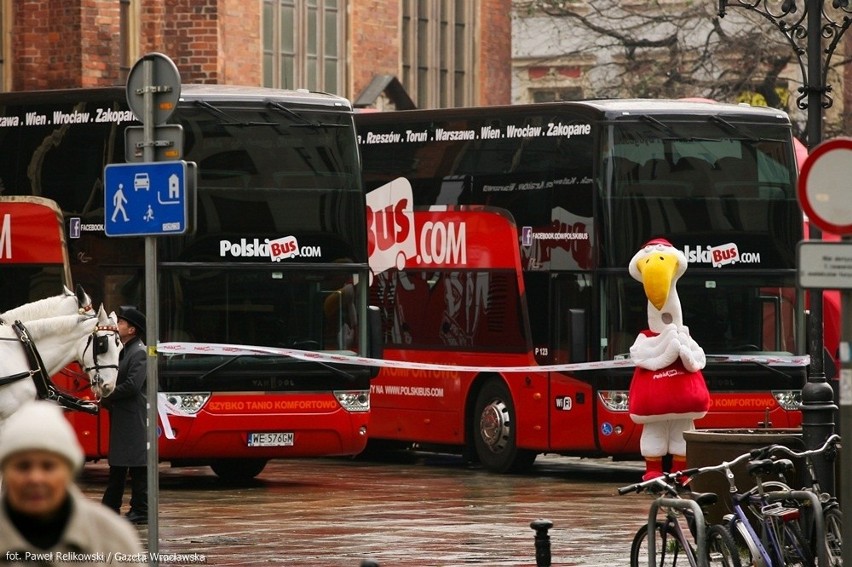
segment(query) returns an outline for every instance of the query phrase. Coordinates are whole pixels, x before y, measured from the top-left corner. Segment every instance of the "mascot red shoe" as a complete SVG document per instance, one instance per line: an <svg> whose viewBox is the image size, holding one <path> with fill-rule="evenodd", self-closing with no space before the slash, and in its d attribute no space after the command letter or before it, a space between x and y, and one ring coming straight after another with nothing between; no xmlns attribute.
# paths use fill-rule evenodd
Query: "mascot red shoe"
<svg viewBox="0 0 852 567"><path fill-rule="evenodd" d="M663 474L662 458L667 454L672 454L672 471L683 470L686 464L686 444L683 433L694 428L694 420L703 417L709 409L710 401L709 394L702 372L706 362L704 350L690 337L689 330L683 323L682 312L675 284L687 269L686 256L664 239L655 239L646 243L630 262L629 271L632 277L643 284L648 303L648 329L640 333L630 350L631 358L636 366L629 390L629 410L631 419L636 423L644 424L639 446L646 463L645 481Z"/></svg>

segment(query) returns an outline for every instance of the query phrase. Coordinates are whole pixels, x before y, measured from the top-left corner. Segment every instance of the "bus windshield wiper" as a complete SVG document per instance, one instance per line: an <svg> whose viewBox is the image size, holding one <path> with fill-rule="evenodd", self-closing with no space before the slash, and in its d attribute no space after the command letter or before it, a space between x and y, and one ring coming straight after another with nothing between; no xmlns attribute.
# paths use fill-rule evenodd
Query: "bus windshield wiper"
<svg viewBox="0 0 852 567"><path fill-rule="evenodd" d="M313 362L320 366L329 370L335 374L343 377L349 381L353 382L357 379L353 375L341 369L336 367L335 365L326 363L318 360L312 360L308 362Z"/></svg>
<svg viewBox="0 0 852 567"><path fill-rule="evenodd" d="M248 357L256 357L259 355L245 354L238 354L232 356L220 364L205 372L197 378L197 382L203 382L211 376L226 367L230 365L238 359ZM297 362L312 362L322 367L327 369L336 374L345 378L351 382L357 380L353 375L331 364L316 360L306 361L293 357L281 355Z"/></svg>
<svg viewBox="0 0 852 567"><path fill-rule="evenodd" d="M642 114L644 115L640 115L640 119L648 123L653 127L658 130L668 134L675 137L675 138L679 138L679 136L675 130L666 124L657 119L652 116L647 114Z"/></svg>
<svg viewBox="0 0 852 567"><path fill-rule="evenodd" d="M239 354L241 355L235 355L229 358L220 364L209 370L205 372L200 376L196 379L200 382L202 382L209 377L223 368L231 364L239 358L242 358L250 355Z"/></svg>
<svg viewBox="0 0 852 567"><path fill-rule="evenodd" d="M767 371L784 377L790 379L791 375L768 364L754 360L746 361L746 364L751 364L759 367ZM724 364L729 355L721 354L708 354L706 357L708 363L712 362Z"/></svg>
<svg viewBox="0 0 852 567"><path fill-rule="evenodd" d="M327 128L343 128L347 125L336 123L328 123L314 122L280 103L276 101L267 101L266 104L269 107L279 111L299 122L298 124L292 124L292 127Z"/></svg>
<svg viewBox="0 0 852 567"><path fill-rule="evenodd" d="M237 120L231 115L216 107L208 102L201 100L196 100L194 104L206 110L215 116L223 120L220 124L224 126L250 127L259 126L269 126L276 127L279 125L273 122L261 122L241 121Z"/></svg>
<svg viewBox="0 0 852 567"><path fill-rule="evenodd" d="M756 142L760 140L743 128L732 123L718 116L712 115L709 118L710 121L720 126L722 129L739 136L751 142Z"/></svg>

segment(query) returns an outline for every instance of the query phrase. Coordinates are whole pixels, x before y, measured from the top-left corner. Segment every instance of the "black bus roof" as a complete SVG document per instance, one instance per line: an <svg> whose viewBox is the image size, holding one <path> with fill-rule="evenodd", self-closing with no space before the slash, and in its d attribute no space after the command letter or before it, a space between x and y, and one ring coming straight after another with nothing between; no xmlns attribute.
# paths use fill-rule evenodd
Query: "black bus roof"
<svg viewBox="0 0 852 567"><path fill-rule="evenodd" d="M204 100L211 103L222 102L264 103L270 101L307 106L326 107L350 112L352 108L349 100L332 94L309 91L304 89L289 90L250 86L199 84L182 84L180 101L189 102ZM126 100L126 90L124 86L118 86L28 91L12 91L0 93L0 104L13 104L32 105L50 103L74 103L83 101Z"/></svg>
<svg viewBox="0 0 852 567"><path fill-rule="evenodd" d="M718 103L710 101L683 99L593 99L589 100L466 108L424 109L389 112L356 112L357 119L370 122L388 120L392 121L403 120L408 116L422 119L425 114L438 113L447 118L455 118L473 116L490 116L494 118L502 114L534 113L573 109L597 115L596 119L605 120L629 119L637 114L659 116L688 117L725 116L733 119L739 117L746 120L786 125L791 123L786 112L775 108L759 107L743 104Z"/></svg>

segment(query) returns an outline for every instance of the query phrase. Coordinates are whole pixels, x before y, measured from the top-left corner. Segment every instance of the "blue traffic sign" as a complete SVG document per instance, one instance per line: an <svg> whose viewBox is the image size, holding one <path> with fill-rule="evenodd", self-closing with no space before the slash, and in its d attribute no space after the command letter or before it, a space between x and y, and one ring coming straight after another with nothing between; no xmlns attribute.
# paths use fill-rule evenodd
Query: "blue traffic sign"
<svg viewBox="0 0 852 567"><path fill-rule="evenodd" d="M187 230L187 165L185 161L172 161L125 164L112 164L105 167L105 231L107 236L151 236L184 234Z"/></svg>

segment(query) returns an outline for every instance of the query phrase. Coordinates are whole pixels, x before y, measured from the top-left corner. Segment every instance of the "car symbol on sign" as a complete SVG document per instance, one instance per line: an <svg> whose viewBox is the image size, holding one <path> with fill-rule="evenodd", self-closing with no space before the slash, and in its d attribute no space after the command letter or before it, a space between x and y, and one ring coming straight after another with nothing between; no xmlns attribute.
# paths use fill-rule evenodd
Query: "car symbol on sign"
<svg viewBox="0 0 852 567"><path fill-rule="evenodd" d="M150 188L150 181L149 177L147 173L137 173L134 177L134 191L138 191L140 189L145 189L147 192Z"/></svg>

